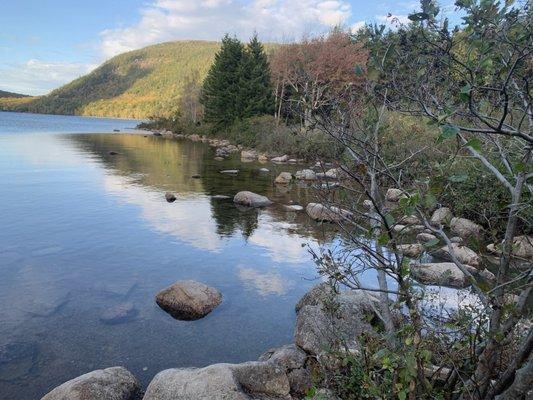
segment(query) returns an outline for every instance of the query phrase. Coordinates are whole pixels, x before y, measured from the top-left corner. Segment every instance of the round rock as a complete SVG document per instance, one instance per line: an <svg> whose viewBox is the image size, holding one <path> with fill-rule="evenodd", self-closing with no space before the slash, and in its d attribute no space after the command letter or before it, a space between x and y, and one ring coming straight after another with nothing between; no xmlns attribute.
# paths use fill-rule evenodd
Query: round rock
<svg viewBox="0 0 533 400"><path fill-rule="evenodd" d="M156 302L162 309L178 320L196 320L202 318L208 314L222 302L222 294L216 289L199 282L189 280L187 281L180 281L160 291L156 296Z"/></svg>

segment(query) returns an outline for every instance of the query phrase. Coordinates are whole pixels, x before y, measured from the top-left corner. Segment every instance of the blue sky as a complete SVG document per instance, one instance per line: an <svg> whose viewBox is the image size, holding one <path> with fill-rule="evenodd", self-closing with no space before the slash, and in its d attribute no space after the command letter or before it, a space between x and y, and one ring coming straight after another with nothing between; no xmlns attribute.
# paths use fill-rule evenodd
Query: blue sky
<svg viewBox="0 0 533 400"><path fill-rule="evenodd" d="M0 89L29 94L43 94L93 69L107 59L122 52L169 40L190 39L218 40L224 32L232 33L245 40L256 30L263 41L289 41L297 39L303 35L324 32L337 23L356 28L365 22L383 22L395 24L392 20L405 21L407 14L417 8L418 0L395 1L389 0L208 0L99 0L82 1L62 0L0 0ZM446 9L451 10L452 0L443 0Z"/></svg>

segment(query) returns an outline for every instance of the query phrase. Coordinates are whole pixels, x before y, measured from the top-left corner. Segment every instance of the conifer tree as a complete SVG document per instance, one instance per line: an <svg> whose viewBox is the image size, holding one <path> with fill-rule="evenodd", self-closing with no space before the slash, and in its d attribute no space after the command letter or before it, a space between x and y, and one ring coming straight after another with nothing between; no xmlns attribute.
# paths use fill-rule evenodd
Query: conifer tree
<svg viewBox="0 0 533 400"><path fill-rule="evenodd" d="M239 75L241 71L240 67L244 54L244 47L238 39L225 34L219 52L215 55L215 59L204 81L200 100L205 108L205 122L213 123L216 128L227 127L240 117L238 101L239 97L239 86L240 82Z"/></svg>
<svg viewBox="0 0 533 400"><path fill-rule="evenodd" d="M240 118L248 118L254 116L273 113L274 105L268 60L262 44L255 34L247 46L243 59L241 62L239 76L239 97L238 102L240 110Z"/></svg>

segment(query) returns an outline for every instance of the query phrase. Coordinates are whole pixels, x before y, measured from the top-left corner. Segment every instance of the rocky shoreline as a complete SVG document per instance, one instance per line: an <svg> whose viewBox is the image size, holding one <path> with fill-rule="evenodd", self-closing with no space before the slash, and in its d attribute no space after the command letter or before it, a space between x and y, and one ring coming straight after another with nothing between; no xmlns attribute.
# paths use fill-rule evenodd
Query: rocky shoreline
<svg viewBox="0 0 533 400"><path fill-rule="evenodd" d="M176 368L164 370L155 375L145 391L133 374L123 367L118 366L90 372L66 382L49 392L41 400L131 400L212 399L243 400L254 399L287 400L304 398L312 388L320 388L321 376L337 368L339 360L332 352L358 352L357 336L364 332L368 333L373 330L371 323L375 318L379 300L370 293L362 291L334 292L327 284L323 283L315 286L300 299L295 308L296 316L294 343L267 350L258 360L235 364L215 364L200 368ZM312 398L335 398L325 389L318 389Z"/></svg>
<svg viewBox="0 0 533 400"><path fill-rule="evenodd" d="M121 400L221 399L234 400L258 399L283 400L310 398L314 399L335 398L325 387L323 377L339 369L343 357L359 353L359 336L372 335L376 327L380 300L372 293L361 290L336 292L328 285L323 283L314 287L302 297L295 307L296 319L293 343L267 350L258 360L235 364L215 364L200 368L174 368L158 372L144 391L132 373L120 366L93 371L64 383L45 395L42 400L94 400L98 399ZM415 215L405 215L391 226L401 240L395 249L410 259L410 276L421 284L443 286L460 289L471 285L469 274L491 283L496 277L485 267L487 259L498 256L499 244L488 244L486 255L481 255L465 245L482 237L483 228L471 220L455 216L449 208L442 207L435 209L426 225ZM157 294L156 303L176 319L193 320L203 317L222 302L222 293L199 282L185 281L176 283ZM259 161L281 163L296 163L301 162L286 155L272 157L252 150L233 145L229 141L192 135L177 135L170 132L155 132L154 135L181 138L207 143L216 148L216 158L223 159L233 153L241 152L241 161ZM343 176L342 169L320 163L295 173L281 172L273 182L278 185L288 185L295 180L326 182L328 186L342 182ZM319 203L310 203L304 206L285 204L287 211L299 212L305 210L310 218L316 221L349 223L353 216L350 211ZM248 191L241 191L234 196L233 201L237 207L268 207L274 202L264 196ZM514 243L516 263L533 259L533 239L527 236L517 236ZM390 187L383 196L392 210L406 194L400 189ZM111 322L127 317L132 310L125 306L104 317ZM442 246L429 226L449 232L451 244ZM374 205L367 199L361 206L371 214ZM173 193L165 193L166 202L172 203L177 199ZM438 262L422 262L424 254L435 258ZM226 170L221 173L237 174L239 170ZM457 261L465 267L462 271L453 261ZM311 390L316 395L308 396Z"/></svg>

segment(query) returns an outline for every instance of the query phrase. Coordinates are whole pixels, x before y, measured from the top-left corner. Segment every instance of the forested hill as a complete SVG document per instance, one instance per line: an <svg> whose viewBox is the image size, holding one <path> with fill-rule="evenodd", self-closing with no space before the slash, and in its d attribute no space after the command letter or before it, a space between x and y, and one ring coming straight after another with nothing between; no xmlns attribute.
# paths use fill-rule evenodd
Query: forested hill
<svg viewBox="0 0 533 400"><path fill-rule="evenodd" d="M27 95L16 93L0 90L0 98L21 98L28 97Z"/></svg>
<svg viewBox="0 0 533 400"><path fill-rule="evenodd" d="M178 102L186 84L196 77L200 82L205 77L220 43L203 41L176 41L151 46L119 55L109 60L90 73L71 82L53 91L47 96L18 98L0 98L0 109L7 110L57 114L68 114L115 117L145 118L153 115L166 116L176 110Z"/></svg>

